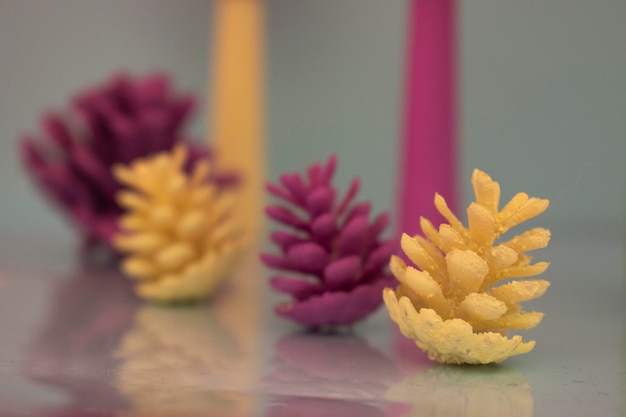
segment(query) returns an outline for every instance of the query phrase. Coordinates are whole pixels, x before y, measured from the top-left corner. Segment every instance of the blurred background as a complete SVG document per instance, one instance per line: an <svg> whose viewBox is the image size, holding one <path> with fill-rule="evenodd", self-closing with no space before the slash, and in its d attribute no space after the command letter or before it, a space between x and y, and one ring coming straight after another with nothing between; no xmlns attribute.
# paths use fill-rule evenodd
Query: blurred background
<svg viewBox="0 0 626 417"><path fill-rule="evenodd" d="M619 0L528 0L483 0L462 2L460 12L461 174L465 205L470 199L469 176L473 167L480 167L501 183L504 198L520 191L551 199L553 205L538 222L563 235L595 233L620 237L624 234L626 175L626 32L626 2ZM362 196L373 199L376 208L393 210L395 202L395 178L402 97L406 0L267 0L266 135L270 179L287 170L296 170L333 152L340 156L339 183L345 185L352 176L362 176ZM192 91L204 99L209 91L212 14L211 0L104 0L0 0L0 189L1 193L0 228L2 235L37 232L73 239L60 216L50 210L20 169L16 151L17 138L24 132L34 132L42 111L66 106L69 95L122 69L138 74L157 69L171 73L180 91ZM207 130L207 108L204 100L192 126L192 133L202 140Z"/></svg>

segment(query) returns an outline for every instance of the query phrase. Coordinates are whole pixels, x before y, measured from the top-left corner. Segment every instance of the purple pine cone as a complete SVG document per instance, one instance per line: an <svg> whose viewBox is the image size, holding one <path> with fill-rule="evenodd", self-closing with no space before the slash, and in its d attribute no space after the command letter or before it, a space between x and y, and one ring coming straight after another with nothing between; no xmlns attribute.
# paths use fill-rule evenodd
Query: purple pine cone
<svg viewBox="0 0 626 417"><path fill-rule="evenodd" d="M23 164L34 180L53 203L68 215L81 231L87 244L103 244L109 248L111 238L117 231L117 220L122 210L114 199L120 186L111 174L112 165L119 163L127 164L136 158L172 148L175 143L186 142L190 149L190 166L194 165L196 159L209 156L205 148L190 143L183 135L182 131L195 107L195 99L188 95L176 96L170 90L170 80L166 75L157 74L135 79L126 74L119 74L103 84L79 93L73 100L65 115L52 113L44 116L41 125L42 131L38 138L27 136L22 139L20 148ZM215 180L224 185L231 184L234 180L230 175L216 176Z"/></svg>
<svg viewBox="0 0 626 417"><path fill-rule="evenodd" d="M384 213L369 221L370 202L356 203L351 202L359 190L359 179L353 180L346 194L341 200L337 200L337 191L332 183L337 161L335 156L331 156L326 165L316 164L307 169L308 181L297 173L285 174L280 177L280 185L267 184L266 188L273 195L283 200L287 205L273 205L266 208L266 214L272 219L289 227L293 231L277 231L271 234L271 240L280 248L280 255L262 254L261 259L269 267L288 272L296 276L276 276L271 279L272 288L294 297L291 302L277 305L275 311L280 315L309 326L348 325L364 318L376 310L381 304L383 288L392 282L393 278L386 269L394 247L392 240L381 240L380 236L388 224L388 215Z"/></svg>

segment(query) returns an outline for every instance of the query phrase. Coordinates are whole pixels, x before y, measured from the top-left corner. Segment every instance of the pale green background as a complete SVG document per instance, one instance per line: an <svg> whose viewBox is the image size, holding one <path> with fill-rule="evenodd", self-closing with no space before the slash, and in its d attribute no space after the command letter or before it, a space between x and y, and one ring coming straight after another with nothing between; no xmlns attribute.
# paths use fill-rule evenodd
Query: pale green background
<svg viewBox="0 0 626 417"><path fill-rule="evenodd" d="M506 198L518 191L552 199L552 206L539 222L557 233L594 233L620 235L624 229L626 134L626 2L622 0L478 0L461 2L460 22L462 119L462 183L469 202L469 175L473 167L481 167L501 183ZM340 184L355 174L363 177L363 196L373 198L377 209L393 209L398 135L400 120L406 2L397 0L269 0L267 9L268 47L267 74L267 137L271 179L284 170L296 170L335 151L340 157ZM162 69L172 73L181 88L204 94L207 90L207 42L211 28L211 2L196 0L173 1L169 0L0 0L0 192L0 232L5 233L38 230L57 233L65 227L57 215L49 210L22 175L16 159L16 138L19 132L32 131L40 111L63 105L68 94L101 79L115 69L126 68L136 71ZM205 130L204 110L193 125L193 131L200 136Z"/></svg>

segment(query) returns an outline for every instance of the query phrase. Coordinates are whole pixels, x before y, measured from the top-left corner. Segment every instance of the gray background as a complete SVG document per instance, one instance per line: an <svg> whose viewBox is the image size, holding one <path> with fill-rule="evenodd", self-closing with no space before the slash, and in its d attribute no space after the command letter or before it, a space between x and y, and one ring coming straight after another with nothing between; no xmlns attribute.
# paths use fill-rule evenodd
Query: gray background
<svg viewBox="0 0 626 417"><path fill-rule="evenodd" d="M466 203L470 199L469 175L474 167L481 167L502 184L504 198L518 191L552 199L552 206L539 222L557 233L598 233L622 236L625 216L626 100L626 24L626 3L622 0L482 0L461 2L461 21L462 175ZM339 182L344 185L353 174L363 176L363 196L373 198L377 209L393 209L397 142L400 120L406 2L397 0L271 0L267 2L268 55L267 66L267 135L270 176L274 179L281 171L298 169L335 151L340 157ZM69 94L102 79L114 70L123 69L139 72L158 68L172 73L181 89L206 94L211 30L211 2L203 0L104 0L0 0L0 190L2 194L0 232L11 233L34 229L69 237L62 220L46 206L23 175L16 159L16 137L22 132L35 130L38 115L45 109L63 106ZM196 135L203 136L207 126L204 106L191 128Z"/></svg>

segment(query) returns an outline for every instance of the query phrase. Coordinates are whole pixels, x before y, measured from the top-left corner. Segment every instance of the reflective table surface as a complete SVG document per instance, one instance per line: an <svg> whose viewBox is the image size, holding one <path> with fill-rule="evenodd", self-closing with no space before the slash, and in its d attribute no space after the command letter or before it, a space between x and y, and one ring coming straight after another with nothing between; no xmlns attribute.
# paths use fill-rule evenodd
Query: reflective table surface
<svg viewBox="0 0 626 417"><path fill-rule="evenodd" d="M59 238L3 236L0 247L0 416L305 416L309 417L332 416L483 416L626 416L626 303L623 266L624 246L620 239L599 238L556 238L540 256L553 262L545 277L553 283L546 295L525 308L547 313L538 328L522 333L527 340L538 340L533 352L507 360L503 365L474 367L442 366L429 361L411 342L401 338L382 307L374 316L350 329L341 329L334 333L310 333L273 315L272 306L282 298L267 289L268 272L251 256L229 282L208 302L190 307L163 307L140 302L132 293L129 282L112 268L98 267L76 255L71 244Z"/></svg>

